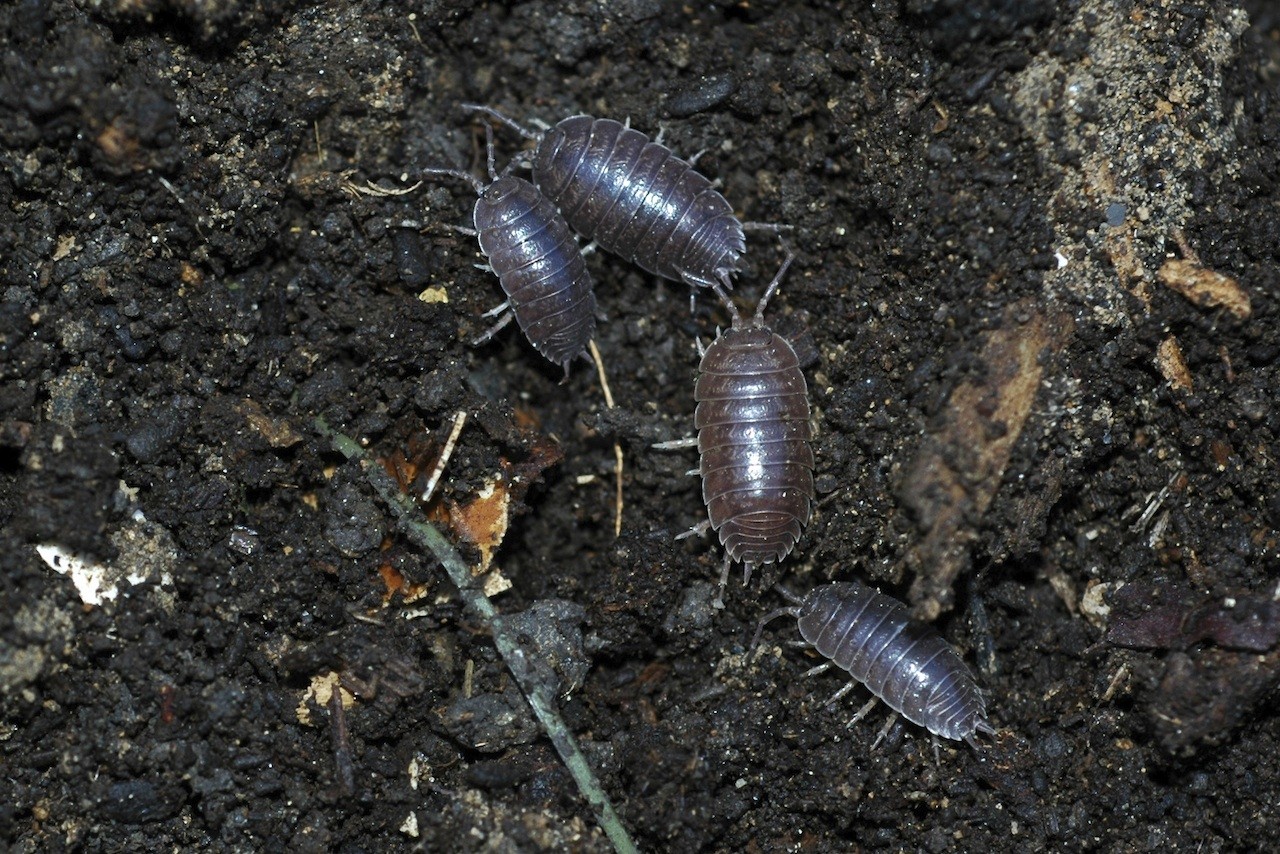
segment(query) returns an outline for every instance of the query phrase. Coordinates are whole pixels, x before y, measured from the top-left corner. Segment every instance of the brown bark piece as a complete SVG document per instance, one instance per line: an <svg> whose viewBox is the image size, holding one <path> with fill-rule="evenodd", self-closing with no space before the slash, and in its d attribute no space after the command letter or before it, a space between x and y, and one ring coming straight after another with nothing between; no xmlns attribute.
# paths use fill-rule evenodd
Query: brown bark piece
<svg viewBox="0 0 1280 854"><path fill-rule="evenodd" d="M1158 275L1161 282L1196 305L1202 307L1225 308L1241 320L1251 316L1251 302L1248 294L1233 277L1208 269L1191 259L1169 259L1159 268Z"/></svg>
<svg viewBox="0 0 1280 854"><path fill-rule="evenodd" d="M969 563L969 544L974 540L977 525L997 491L1013 449L1032 410L1043 375L1042 354L1048 348L1060 349L1070 337L1072 326L1069 316L1058 312L1048 316L1037 306L1026 300L1008 308L1002 325L989 333L981 354L988 370L983 378L964 382L950 396L943 430L926 439L914 462L909 465L899 487L904 501L917 515L926 535L907 553L906 560L917 576L910 591L914 617L930 622L953 604L952 582Z"/></svg>
<svg viewBox="0 0 1280 854"><path fill-rule="evenodd" d="M1190 392L1193 388L1193 379L1184 358L1179 344L1175 336L1170 335L1158 346L1155 364L1173 389Z"/></svg>

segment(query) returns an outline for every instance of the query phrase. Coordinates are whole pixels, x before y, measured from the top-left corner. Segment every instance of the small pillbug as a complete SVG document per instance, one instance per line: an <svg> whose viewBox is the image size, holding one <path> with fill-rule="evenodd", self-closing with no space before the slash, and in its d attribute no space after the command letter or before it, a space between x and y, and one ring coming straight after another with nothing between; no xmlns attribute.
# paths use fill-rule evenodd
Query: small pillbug
<svg viewBox="0 0 1280 854"><path fill-rule="evenodd" d="M426 176L449 176L470 182L478 194L473 213L474 229L457 229L477 237L480 246L508 299L484 316L500 315L497 324L473 343L482 345L514 318L534 348L552 362L563 366L567 378L570 362L584 354L596 328L597 307L592 282L575 236L551 202L529 182L508 174L495 174L492 132L488 127L488 170L492 182L487 185L465 171L439 168L423 170Z"/></svg>
<svg viewBox="0 0 1280 854"><path fill-rule="evenodd" d="M741 222L709 180L659 142L614 120L578 115L563 120L543 133L532 132L490 107L467 104L464 109L484 113L538 143L532 157L533 183L556 204L572 228L602 247L662 277L699 287L732 289L731 275L739 271L745 247L744 228L778 231L783 225Z"/></svg>
<svg viewBox="0 0 1280 854"><path fill-rule="evenodd" d="M715 529L726 551L715 607L723 607L723 594L732 562L743 562L745 584L756 566L781 561L792 551L809 519L814 492L809 399L806 383L792 344L763 324L763 312L794 257L788 248L785 261L751 317L744 319L717 284L716 289L730 312L733 324L703 351L695 387L697 439L658 444L659 449L698 446L704 499L709 518L679 538L702 534Z"/></svg>
<svg viewBox="0 0 1280 854"><path fill-rule="evenodd" d="M802 639L830 661L809 671L815 673L835 664L855 679L829 700L833 703L859 682L899 714L936 735L955 740L963 740L976 748L975 733L996 733L987 720L985 700L969 668L951 646L932 627L912 621L904 604L857 582L823 584L801 598L782 591L793 604L768 614L759 624L751 647L756 646L766 623L782 615L795 616ZM874 699L859 712L850 725L862 718L874 703Z"/></svg>

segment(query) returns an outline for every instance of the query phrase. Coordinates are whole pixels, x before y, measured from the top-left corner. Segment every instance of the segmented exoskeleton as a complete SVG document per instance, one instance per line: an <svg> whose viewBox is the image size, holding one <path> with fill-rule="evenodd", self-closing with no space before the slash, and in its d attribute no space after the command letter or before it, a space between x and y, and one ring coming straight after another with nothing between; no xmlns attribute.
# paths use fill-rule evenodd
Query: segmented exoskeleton
<svg viewBox="0 0 1280 854"><path fill-rule="evenodd" d="M666 146L617 121L582 115L566 118L543 133L533 132L488 106L464 105L466 109L485 113L538 143L532 157L533 181L558 207L570 225L589 240L657 275L697 287L732 289L731 275L739 270L745 247L744 228L778 231L783 225L740 222L727 201L691 163L674 155Z"/></svg>
<svg viewBox="0 0 1280 854"><path fill-rule="evenodd" d="M755 647L766 623L782 615L795 616L801 637L830 661L809 672L824 670L834 663L855 679L830 699L833 703L859 682L905 718L937 735L975 745L974 734L995 732L986 719L986 702L970 670L952 647L932 627L912 621L905 605L858 582L819 585L802 598L785 593L794 604L768 614L760 623L751 646ZM850 723L859 720L875 704L873 698Z"/></svg>
<svg viewBox="0 0 1280 854"><path fill-rule="evenodd" d="M726 551L716 606L723 607L723 594L732 562L743 562L745 584L756 566L781 561L792 551L810 517L814 491L809 400L806 383L796 354L789 342L764 324L763 313L793 258L791 251L752 315L744 318L723 292L719 291L732 316L732 327L722 333L703 351L695 387L697 439L660 444L661 449L697 445L708 519L681 537L716 531Z"/></svg>
<svg viewBox="0 0 1280 854"><path fill-rule="evenodd" d="M506 173L498 176L494 169L493 142L489 130L488 167L491 181L488 185L464 171L449 169L425 169L427 176L444 175L469 181L479 195L473 210L474 230L458 229L478 237L479 245L508 299L485 316L500 315L497 323L474 343L484 343L514 318L534 348L549 360L563 366L567 377L570 362L584 353L595 332L597 308L592 282L575 236L551 202L530 182Z"/></svg>

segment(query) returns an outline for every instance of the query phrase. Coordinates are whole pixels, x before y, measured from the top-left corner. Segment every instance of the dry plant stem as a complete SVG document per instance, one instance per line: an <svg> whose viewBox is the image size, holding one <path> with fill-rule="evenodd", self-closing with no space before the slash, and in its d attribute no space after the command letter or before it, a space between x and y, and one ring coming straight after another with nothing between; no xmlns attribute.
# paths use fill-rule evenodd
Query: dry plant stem
<svg viewBox="0 0 1280 854"><path fill-rule="evenodd" d="M490 631L496 647L527 699L533 711L583 795L594 811L599 824L617 852L638 851L569 730L559 715L550 691L539 681L526 653L513 635L504 628L502 617L479 587L474 586L470 570L448 539L423 516L414 502L400 491L393 479L351 438L332 429L323 418L317 417L314 422L317 429L347 459L358 462L366 478L397 517L399 526L411 540L430 552L439 560L456 586L463 601Z"/></svg>
<svg viewBox="0 0 1280 854"><path fill-rule="evenodd" d="M457 441L467 417L465 410L459 410L455 415L452 428L422 495L421 502L429 502L448 462L456 446Z"/></svg>
<svg viewBox="0 0 1280 854"><path fill-rule="evenodd" d="M613 447L615 456L615 474L616 478L615 495L615 538L620 535L622 525L623 503L623 454L619 443L615 442ZM612 409L615 405L604 367L602 358L593 338L588 345L599 376L607 408Z"/></svg>

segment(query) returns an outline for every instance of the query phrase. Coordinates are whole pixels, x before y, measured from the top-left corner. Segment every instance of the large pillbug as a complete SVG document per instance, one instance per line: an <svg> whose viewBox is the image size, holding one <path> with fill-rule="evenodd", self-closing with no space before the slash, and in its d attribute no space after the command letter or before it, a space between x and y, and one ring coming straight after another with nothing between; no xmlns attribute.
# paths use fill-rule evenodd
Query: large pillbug
<svg viewBox="0 0 1280 854"><path fill-rule="evenodd" d="M470 182L478 194L473 213L474 230L458 229L476 235L481 249L508 299L485 316L500 315L497 323L474 343L483 344L514 318L534 348L553 363L561 364L567 377L571 360L583 355L595 332L597 307L591 278L574 234L552 204L532 183L508 174L496 175L493 162L491 130L488 145L488 168L491 181L488 185L464 171L440 168L423 170L426 176L452 176Z"/></svg>
<svg viewBox="0 0 1280 854"><path fill-rule="evenodd" d="M783 226L741 222L709 180L659 142L614 120L578 115L563 120L543 133L532 132L492 108L479 105L463 105L467 109L484 113L538 143L532 158L533 181L555 203L571 226L588 239L657 275L697 287L732 287L731 275L739 270L745 248L744 227L776 231Z"/></svg>
<svg viewBox="0 0 1280 854"><path fill-rule="evenodd" d="M756 566L782 560L792 551L810 517L814 491L809 400L807 386L793 346L763 323L763 312L794 257L788 249L788 256L751 317L744 319L722 290L720 294L732 316L732 327L721 334L702 353L695 389L697 439L663 443L656 447L671 448L696 445L700 452L700 473L709 518L680 538L716 530L726 551L715 607L723 607L723 594L732 562L743 562L745 584Z"/></svg>
<svg viewBox="0 0 1280 854"><path fill-rule="evenodd" d="M757 644L765 623L781 615L795 616L802 639L831 661L810 672L826 669L832 663L847 671L856 681L837 692L832 701L844 695L856 682L865 685L873 694L909 720L940 736L976 745L975 733L995 733L986 718L986 702L971 672L953 648L931 627L912 621L905 605L858 582L821 585L800 598L784 592L794 605L773 612L760 621L752 646ZM859 720L875 701L871 701L853 720Z"/></svg>

